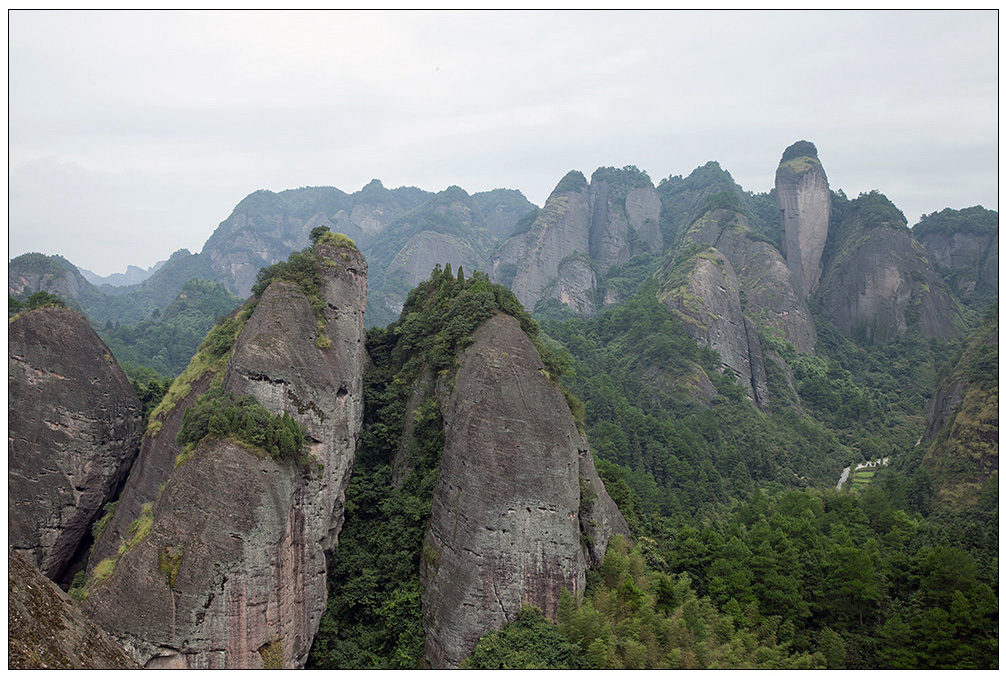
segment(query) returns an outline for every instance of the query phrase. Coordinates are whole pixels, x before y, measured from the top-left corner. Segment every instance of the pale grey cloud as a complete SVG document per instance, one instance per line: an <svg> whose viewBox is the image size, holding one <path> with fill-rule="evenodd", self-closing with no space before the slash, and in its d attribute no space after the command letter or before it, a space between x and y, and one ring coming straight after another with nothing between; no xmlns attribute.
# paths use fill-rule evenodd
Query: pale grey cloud
<svg viewBox="0 0 1006 676"><path fill-rule="evenodd" d="M634 164L657 180L717 159L747 190L769 190L781 151L804 137L816 143L833 187L852 195L875 188L887 193L913 222L924 212L979 203L997 209L998 125L997 19L993 12L333 12L311 13L205 12L19 12L10 14L9 64L10 255L33 249L60 254L101 274L151 263L181 247L196 249L245 194L260 188L279 190L306 185L333 185L352 193L377 176L388 186L413 185L435 191L456 183L471 192L499 187L518 188L539 205L567 170Z"/></svg>

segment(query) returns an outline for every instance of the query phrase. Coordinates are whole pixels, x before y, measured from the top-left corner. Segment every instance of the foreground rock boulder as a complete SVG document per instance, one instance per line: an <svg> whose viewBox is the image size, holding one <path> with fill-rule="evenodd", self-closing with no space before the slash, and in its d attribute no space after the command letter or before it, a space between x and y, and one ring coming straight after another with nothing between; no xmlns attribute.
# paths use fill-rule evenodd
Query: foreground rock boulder
<svg viewBox="0 0 1006 676"><path fill-rule="evenodd" d="M103 506L118 491L136 455L141 433L142 406L128 380L108 349L80 314L65 308L44 308L31 311L10 322L8 330L9 522L9 545L52 580L60 580L86 539Z"/></svg>
<svg viewBox="0 0 1006 676"><path fill-rule="evenodd" d="M68 596L17 553L9 548L8 555L8 669L139 669L140 665L127 656L111 637L84 616Z"/></svg>
<svg viewBox="0 0 1006 676"><path fill-rule="evenodd" d="M310 297L301 286L279 279L270 283L250 315L240 315L232 321L244 321L216 386L225 394L252 396L272 414L288 414L303 427L309 443L295 456L277 458L232 437L205 437L193 447L185 447L153 499L132 507L140 516L128 526L115 554L93 565L84 609L146 667L230 668L303 667L326 605L326 556L335 549L343 517L343 504L362 418L363 326L367 263L351 243L323 240L314 248L321 285ZM194 362L221 344L211 335ZM132 499L148 498L150 485Z"/></svg>
<svg viewBox="0 0 1006 676"><path fill-rule="evenodd" d="M584 588L587 560L599 561L609 538L615 533L628 534L628 528L598 478L585 440L577 429L562 393L546 377L539 354L513 317L498 314L484 322L474 333L474 342L462 355L452 390L440 389L440 406L445 426L445 443L420 570L427 662L434 668L455 667L472 652L479 636L515 619L523 604L533 605L554 616L562 590L575 594ZM581 545L581 521L587 522L593 536L587 552Z"/></svg>

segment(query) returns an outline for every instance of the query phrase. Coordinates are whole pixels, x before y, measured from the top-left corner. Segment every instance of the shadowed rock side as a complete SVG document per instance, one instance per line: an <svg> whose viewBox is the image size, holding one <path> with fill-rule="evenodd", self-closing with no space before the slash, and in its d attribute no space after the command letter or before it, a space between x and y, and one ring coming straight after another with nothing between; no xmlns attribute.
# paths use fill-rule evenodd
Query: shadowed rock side
<svg viewBox="0 0 1006 676"><path fill-rule="evenodd" d="M12 549L8 549L8 669L137 669L141 666L128 657L112 638L84 616L67 595Z"/></svg>
<svg viewBox="0 0 1006 676"><path fill-rule="evenodd" d="M59 581L104 504L119 489L134 459L141 435L142 406L126 377L104 344L80 314L66 308L48 308L31 311L8 324L9 545L50 578Z"/></svg>
<svg viewBox="0 0 1006 676"><path fill-rule="evenodd" d="M129 526L142 515L143 505L154 501L174 469L177 458L182 449L175 439L181 428L185 409L192 405L209 387L215 373L209 372L192 384L189 393L167 412L153 417L154 425L149 426L141 441L139 452L131 468L111 518L95 543L88 560L88 572L92 572L99 562L115 555L122 543L129 538Z"/></svg>
<svg viewBox="0 0 1006 676"><path fill-rule="evenodd" d="M647 251L656 254L663 253L664 241L660 226L661 201L647 176L634 168L623 169L601 168L596 171L588 185L582 173L572 170L560 181L529 230L514 236L502 244L490 259L491 275L495 280L509 284L517 298L528 308L532 308L540 301L555 298L582 316L592 316L596 310L594 295L596 284L595 265L602 274L614 265L626 263L633 255ZM515 270L511 283L506 271Z"/></svg>
<svg viewBox="0 0 1006 676"><path fill-rule="evenodd" d="M533 604L553 618L563 589L576 593L584 588L586 560L580 541L580 520L596 523L591 559L598 558L613 532L628 534L628 529L597 478L586 442L577 430L562 394L544 375L539 355L514 318L499 314L485 322L474 334L474 344L463 354L451 394L441 391L440 404L445 426L445 444L421 566L422 598L427 660L434 668L455 667L473 651L479 636L515 619L523 604ZM589 488L597 494L589 514L580 515L582 462Z"/></svg>
<svg viewBox="0 0 1006 676"><path fill-rule="evenodd" d="M816 148L805 140L786 148L776 174L776 197L782 220L782 252L799 285L798 289L803 297L808 297L816 290L821 274L821 257L827 240L831 208L831 198L826 174L817 156Z"/></svg>
<svg viewBox="0 0 1006 676"><path fill-rule="evenodd" d="M954 290L961 296L965 297L975 292L982 283L993 289L998 290L998 233L990 233L954 232L950 233L936 232L928 232L918 237L919 242L923 245L932 264L946 276L955 276Z"/></svg>
<svg viewBox="0 0 1006 676"><path fill-rule="evenodd" d="M922 464L931 479L940 507L954 512L976 503L984 483L997 481L999 430L998 383L998 348L999 342L998 315L984 324L970 337L953 368L938 384L932 402L924 442L932 442Z"/></svg>
<svg viewBox="0 0 1006 676"><path fill-rule="evenodd" d="M542 300L555 298L581 316L590 317L596 313L594 298L596 287L596 278L590 260L584 256L572 256L563 261L559 267L558 276L551 286L542 293Z"/></svg>
<svg viewBox="0 0 1006 676"><path fill-rule="evenodd" d="M309 438L309 460L277 460L230 439L202 439L191 457L172 472L149 512L149 533L120 555L108 580L93 582L85 606L91 615L147 667L231 668L303 667L326 605L326 555L334 549L342 523L344 498L362 417L363 319L367 264L355 249L319 244L325 324L320 334L309 300L295 285L277 280L267 288L237 340L227 366L223 389L237 395L251 394L271 413L287 412L304 427Z"/></svg>

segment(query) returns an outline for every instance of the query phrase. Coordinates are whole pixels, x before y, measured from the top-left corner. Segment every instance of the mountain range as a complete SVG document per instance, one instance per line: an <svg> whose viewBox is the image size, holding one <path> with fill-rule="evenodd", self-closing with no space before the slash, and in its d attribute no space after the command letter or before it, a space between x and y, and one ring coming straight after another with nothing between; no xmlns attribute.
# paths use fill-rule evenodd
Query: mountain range
<svg viewBox="0 0 1006 676"><path fill-rule="evenodd" d="M156 668L567 667L992 668L997 658L998 214L979 207L935 212L910 229L901 211L877 190L851 198L831 188L814 144L801 140L783 151L770 193L747 193L715 162L656 183L635 166L564 175L540 210L516 191L386 189L376 179L352 196L330 187L254 193L241 201L196 255L181 249L138 285L96 287L60 255L24 254L9 264L9 335L11 550L67 590L82 613L124 651L111 657ZM17 655L33 655L32 632L18 632ZM845 467L853 475L844 491L832 488Z"/></svg>

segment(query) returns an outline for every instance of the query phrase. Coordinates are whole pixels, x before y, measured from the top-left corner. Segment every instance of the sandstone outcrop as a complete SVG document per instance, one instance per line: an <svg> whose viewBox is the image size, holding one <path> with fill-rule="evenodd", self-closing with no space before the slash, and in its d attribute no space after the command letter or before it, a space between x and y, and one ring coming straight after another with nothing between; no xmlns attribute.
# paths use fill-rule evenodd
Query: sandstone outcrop
<svg viewBox="0 0 1006 676"><path fill-rule="evenodd" d="M910 325L918 324L927 337L950 339L959 335L960 315L955 302L929 263L924 249L911 235L903 216L882 194L872 193L861 196L849 205L815 298L822 312L844 333L859 340L887 340L906 333Z"/></svg>
<svg viewBox="0 0 1006 676"><path fill-rule="evenodd" d="M700 345L709 347L719 353L724 368L729 370L747 390L749 398L760 407L768 406L767 379L756 327L743 314L739 292L740 285L736 271L730 261L715 248L709 248L685 260L678 262L661 273L663 281L658 297L668 308L682 319L686 333Z"/></svg>
<svg viewBox="0 0 1006 676"><path fill-rule="evenodd" d="M518 266L511 287L518 300L527 308L533 308L541 297L542 292L557 278L562 261L575 253L588 254L590 250L590 204L587 182L581 172L572 171L564 178L549 197L530 230L507 240L493 256L489 264L492 276L496 280L502 265L511 264Z"/></svg>
<svg viewBox="0 0 1006 676"><path fill-rule="evenodd" d="M633 167L618 169L603 167L595 171L589 184L579 171L571 171L560 181L529 230L511 237L492 254L489 265L494 280L509 285L519 300L531 309L540 301L555 298L582 316L592 316L596 310L597 300L592 296L596 286L595 265L602 274L614 265L626 263L633 255L645 252L661 255L665 245L660 225L661 201L647 175Z"/></svg>
<svg viewBox="0 0 1006 676"><path fill-rule="evenodd" d="M50 578L59 581L80 547L90 536L90 528L104 505L118 491L136 455L141 433L142 406L128 380L106 347L80 314L66 308L44 308L29 312L10 322L8 331L9 545Z"/></svg>
<svg viewBox="0 0 1006 676"><path fill-rule="evenodd" d="M743 298L744 313L757 324L786 339L800 352L812 353L816 342L816 332L811 314L795 277L778 251L773 245L758 238L744 215L728 209L714 209L694 223L687 233L686 242L703 242L715 248L730 261L738 277L739 296Z"/></svg>
<svg viewBox="0 0 1006 676"><path fill-rule="evenodd" d="M977 206L959 210L947 209L924 216L913 229L913 234L924 247L932 265L949 283L954 292L961 298L967 298L982 288L998 293L998 213Z"/></svg>
<svg viewBox="0 0 1006 676"><path fill-rule="evenodd" d="M254 397L273 415L286 411L305 428L309 452L305 458L277 460L230 439L204 438L172 472L153 500L140 507L141 516L128 530L130 538L112 558L95 565L84 609L146 667L245 668L303 667L326 605L326 555L334 550L342 523L344 498L362 418L363 314L366 291L366 262L355 248L320 242L315 249L320 258L322 320L299 286L276 280L266 289L233 346L223 380L223 391Z"/></svg>
<svg viewBox="0 0 1006 676"><path fill-rule="evenodd" d="M539 355L514 318L496 314L475 331L473 344L464 352L451 391L441 384L438 395L445 428L445 443L420 570L427 662L435 668L454 667L470 654L481 635L515 619L523 604L532 604L554 617L562 589L575 593L583 589L587 560L599 560L612 533L628 534L628 528L597 478L586 442L577 430L561 392L546 378ZM581 522L587 522L591 541L586 553L581 547Z"/></svg>
<svg viewBox="0 0 1006 676"><path fill-rule="evenodd" d="M591 261L585 256L575 255L566 259L560 264L557 278L550 287L543 292L542 301L554 298L581 316L586 317L593 316L596 312L595 300L596 278Z"/></svg>
<svg viewBox="0 0 1006 676"><path fill-rule="evenodd" d="M812 143L800 141L787 148L777 169L775 182L776 196L782 219L782 252L799 285L798 289L804 298L811 296L816 289L822 272L821 258L828 235L831 206L830 192L826 175Z"/></svg>
<svg viewBox="0 0 1006 676"><path fill-rule="evenodd" d="M8 552L8 669L138 669L141 665L132 660L105 632L85 617L66 594L11 548Z"/></svg>

